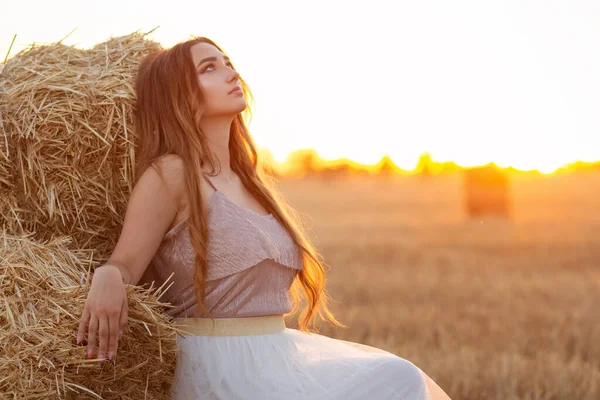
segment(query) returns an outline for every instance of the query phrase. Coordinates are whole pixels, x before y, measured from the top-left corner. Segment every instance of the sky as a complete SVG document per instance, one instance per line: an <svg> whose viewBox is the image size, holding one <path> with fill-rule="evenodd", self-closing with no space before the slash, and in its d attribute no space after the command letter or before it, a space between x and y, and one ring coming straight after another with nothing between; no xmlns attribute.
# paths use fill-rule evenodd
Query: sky
<svg viewBox="0 0 600 400"><path fill-rule="evenodd" d="M324 160L347 158L366 164L375 164L386 154L403 169L414 169L420 155L428 151L436 162L453 161L466 167L494 162L504 167L550 172L571 161L600 161L600 1L507 0L499 1L463 0L371 1L134 1L4 1L0 8L3 16L0 28L0 62L7 53L14 34L18 34L11 55L33 42L55 42L75 30L63 43L85 48L114 36L159 28L148 37L168 47L193 35L210 37L226 51L254 94L256 103L250 129L258 145L271 151L276 160L282 163L292 151L305 148L315 149Z"/></svg>

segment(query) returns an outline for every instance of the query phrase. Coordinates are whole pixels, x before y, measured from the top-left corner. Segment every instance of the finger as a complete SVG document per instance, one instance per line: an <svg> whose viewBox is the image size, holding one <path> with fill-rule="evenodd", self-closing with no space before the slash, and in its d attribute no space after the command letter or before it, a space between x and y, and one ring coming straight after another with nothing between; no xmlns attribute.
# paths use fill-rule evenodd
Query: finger
<svg viewBox="0 0 600 400"><path fill-rule="evenodd" d="M112 360L116 352L118 344L118 337L119 327L120 315L114 314L108 318L109 337L108 344L108 360Z"/></svg>
<svg viewBox="0 0 600 400"><path fill-rule="evenodd" d="M117 342L115 347L113 356L116 356L118 350L118 346L122 336L123 332L126 328L128 315L128 305L127 298L125 298L122 305L118 323L118 327Z"/></svg>
<svg viewBox="0 0 600 400"><path fill-rule="evenodd" d="M81 319L79 324L77 336L77 340L76 342L78 345L83 341L85 333L85 329L86 329L90 319L90 314L86 306L84 308Z"/></svg>
<svg viewBox="0 0 600 400"><path fill-rule="evenodd" d="M120 324L119 333L119 339L125 330L127 326L128 318L128 303L127 298L125 298L121 309L120 319L119 326Z"/></svg>
<svg viewBox="0 0 600 400"><path fill-rule="evenodd" d="M96 342L98 327L98 319L95 315L91 315L88 327L88 348L87 353L88 359L91 359L95 352L96 348Z"/></svg>
<svg viewBox="0 0 600 400"><path fill-rule="evenodd" d="M98 329L99 337L98 359L103 359L107 356L107 351L109 338L109 334L108 315L103 315L98 317L99 323L99 331Z"/></svg>

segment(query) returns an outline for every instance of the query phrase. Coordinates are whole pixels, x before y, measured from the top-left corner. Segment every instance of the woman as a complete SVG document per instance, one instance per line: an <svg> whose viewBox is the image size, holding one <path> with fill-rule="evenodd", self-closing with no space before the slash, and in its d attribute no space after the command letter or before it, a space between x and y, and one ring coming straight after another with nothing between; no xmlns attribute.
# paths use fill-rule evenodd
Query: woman
<svg viewBox="0 0 600 400"><path fill-rule="evenodd" d="M255 146L242 116L252 95L229 59L215 43L205 38L196 38L147 56L141 63L136 82L137 101L136 122L139 161L135 186L129 200L121 235L109 261L95 271L76 340L81 343L88 327L88 357L114 358L127 318L125 286L156 279L159 284L170 278L173 284L162 298L174 306L169 310L186 334L178 336L178 358L172 392L173 399L448 399L447 395L415 365L391 353L365 345L338 340L309 331L317 315L333 325L342 326L328 310L324 269L294 213L267 183L258 167ZM307 304L300 316L298 330L285 327L284 317L298 310L302 296Z"/></svg>

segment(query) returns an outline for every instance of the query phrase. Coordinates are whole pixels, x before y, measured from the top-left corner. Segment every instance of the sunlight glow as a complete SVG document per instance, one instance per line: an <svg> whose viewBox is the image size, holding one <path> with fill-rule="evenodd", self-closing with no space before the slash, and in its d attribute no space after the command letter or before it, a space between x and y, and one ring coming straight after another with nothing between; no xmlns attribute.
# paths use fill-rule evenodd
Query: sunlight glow
<svg viewBox="0 0 600 400"><path fill-rule="evenodd" d="M54 42L77 28L63 43L85 48L108 38L137 30L146 31L161 25L150 37L168 46L194 35L211 37L226 50L254 93L257 103L250 129L258 144L267 148L278 162L284 162L294 150L314 148L325 161L345 158L373 166L387 153L401 169L414 169L422 153L427 152L438 162L452 161L462 166L482 165L494 161L497 165L549 173L570 162L599 160L600 60L596 40L600 35L600 7L596 1L565 2L527 1L480 2L476 0L412 2L329 2L305 1L301 3L225 2L200 3L144 1L119 2L108 0L103 3L71 1L38 2L32 15L30 2L8 2L2 9L7 17L0 26L0 53L4 58L14 34L18 34L11 56L31 42Z"/></svg>

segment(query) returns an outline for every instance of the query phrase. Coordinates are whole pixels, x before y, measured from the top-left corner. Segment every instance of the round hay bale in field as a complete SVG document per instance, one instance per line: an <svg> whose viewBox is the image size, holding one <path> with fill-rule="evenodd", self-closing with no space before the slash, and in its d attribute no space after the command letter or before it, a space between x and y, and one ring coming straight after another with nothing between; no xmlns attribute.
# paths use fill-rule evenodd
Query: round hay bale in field
<svg viewBox="0 0 600 400"><path fill-rule="evenodd" d="M70 250L70 238L64 237L45 243L35 242L28 237L0 236L0 393L7 397L23 399L76 398L133 399L168 399L176 358L176 330L163 312L164 305L157 300L163 290L128 286L129 322L120 342L116 358L100 366L97 361L86 359L86 347L74 344L80 317L88 292L89 272L93 265L91 252Z"/></svg>
<svg viewBox="0 0 600 400"><path fill-rule="evenodd" d="M133 84L139 63L144 56L160 48L160 43L145 39L146 34L136 33L111 39L87 50L83 50L57 43L41 46L32 45L5 62L0 78L0 197L10 191L17 202L13 208L21 210L19 216L1 214L0 218L12 221L20 218L24 232L35 232L36 238L46 241L56 235L70 235L77 248L92 248L99 261L105 261L115 244L121 229L128 197L132 189L135 164L133 114L135 95Z"/></svg>
<svg viewBox="0 0 600 400"><path fill-rule="evenodd" d="M479 167L469 168L464 171L465 204L467 213L471 217L478 217L484 215L493 215L508 218L510 214L510 207L509 184L508 178L505 173L490 163L489 165Z"/></svg>

